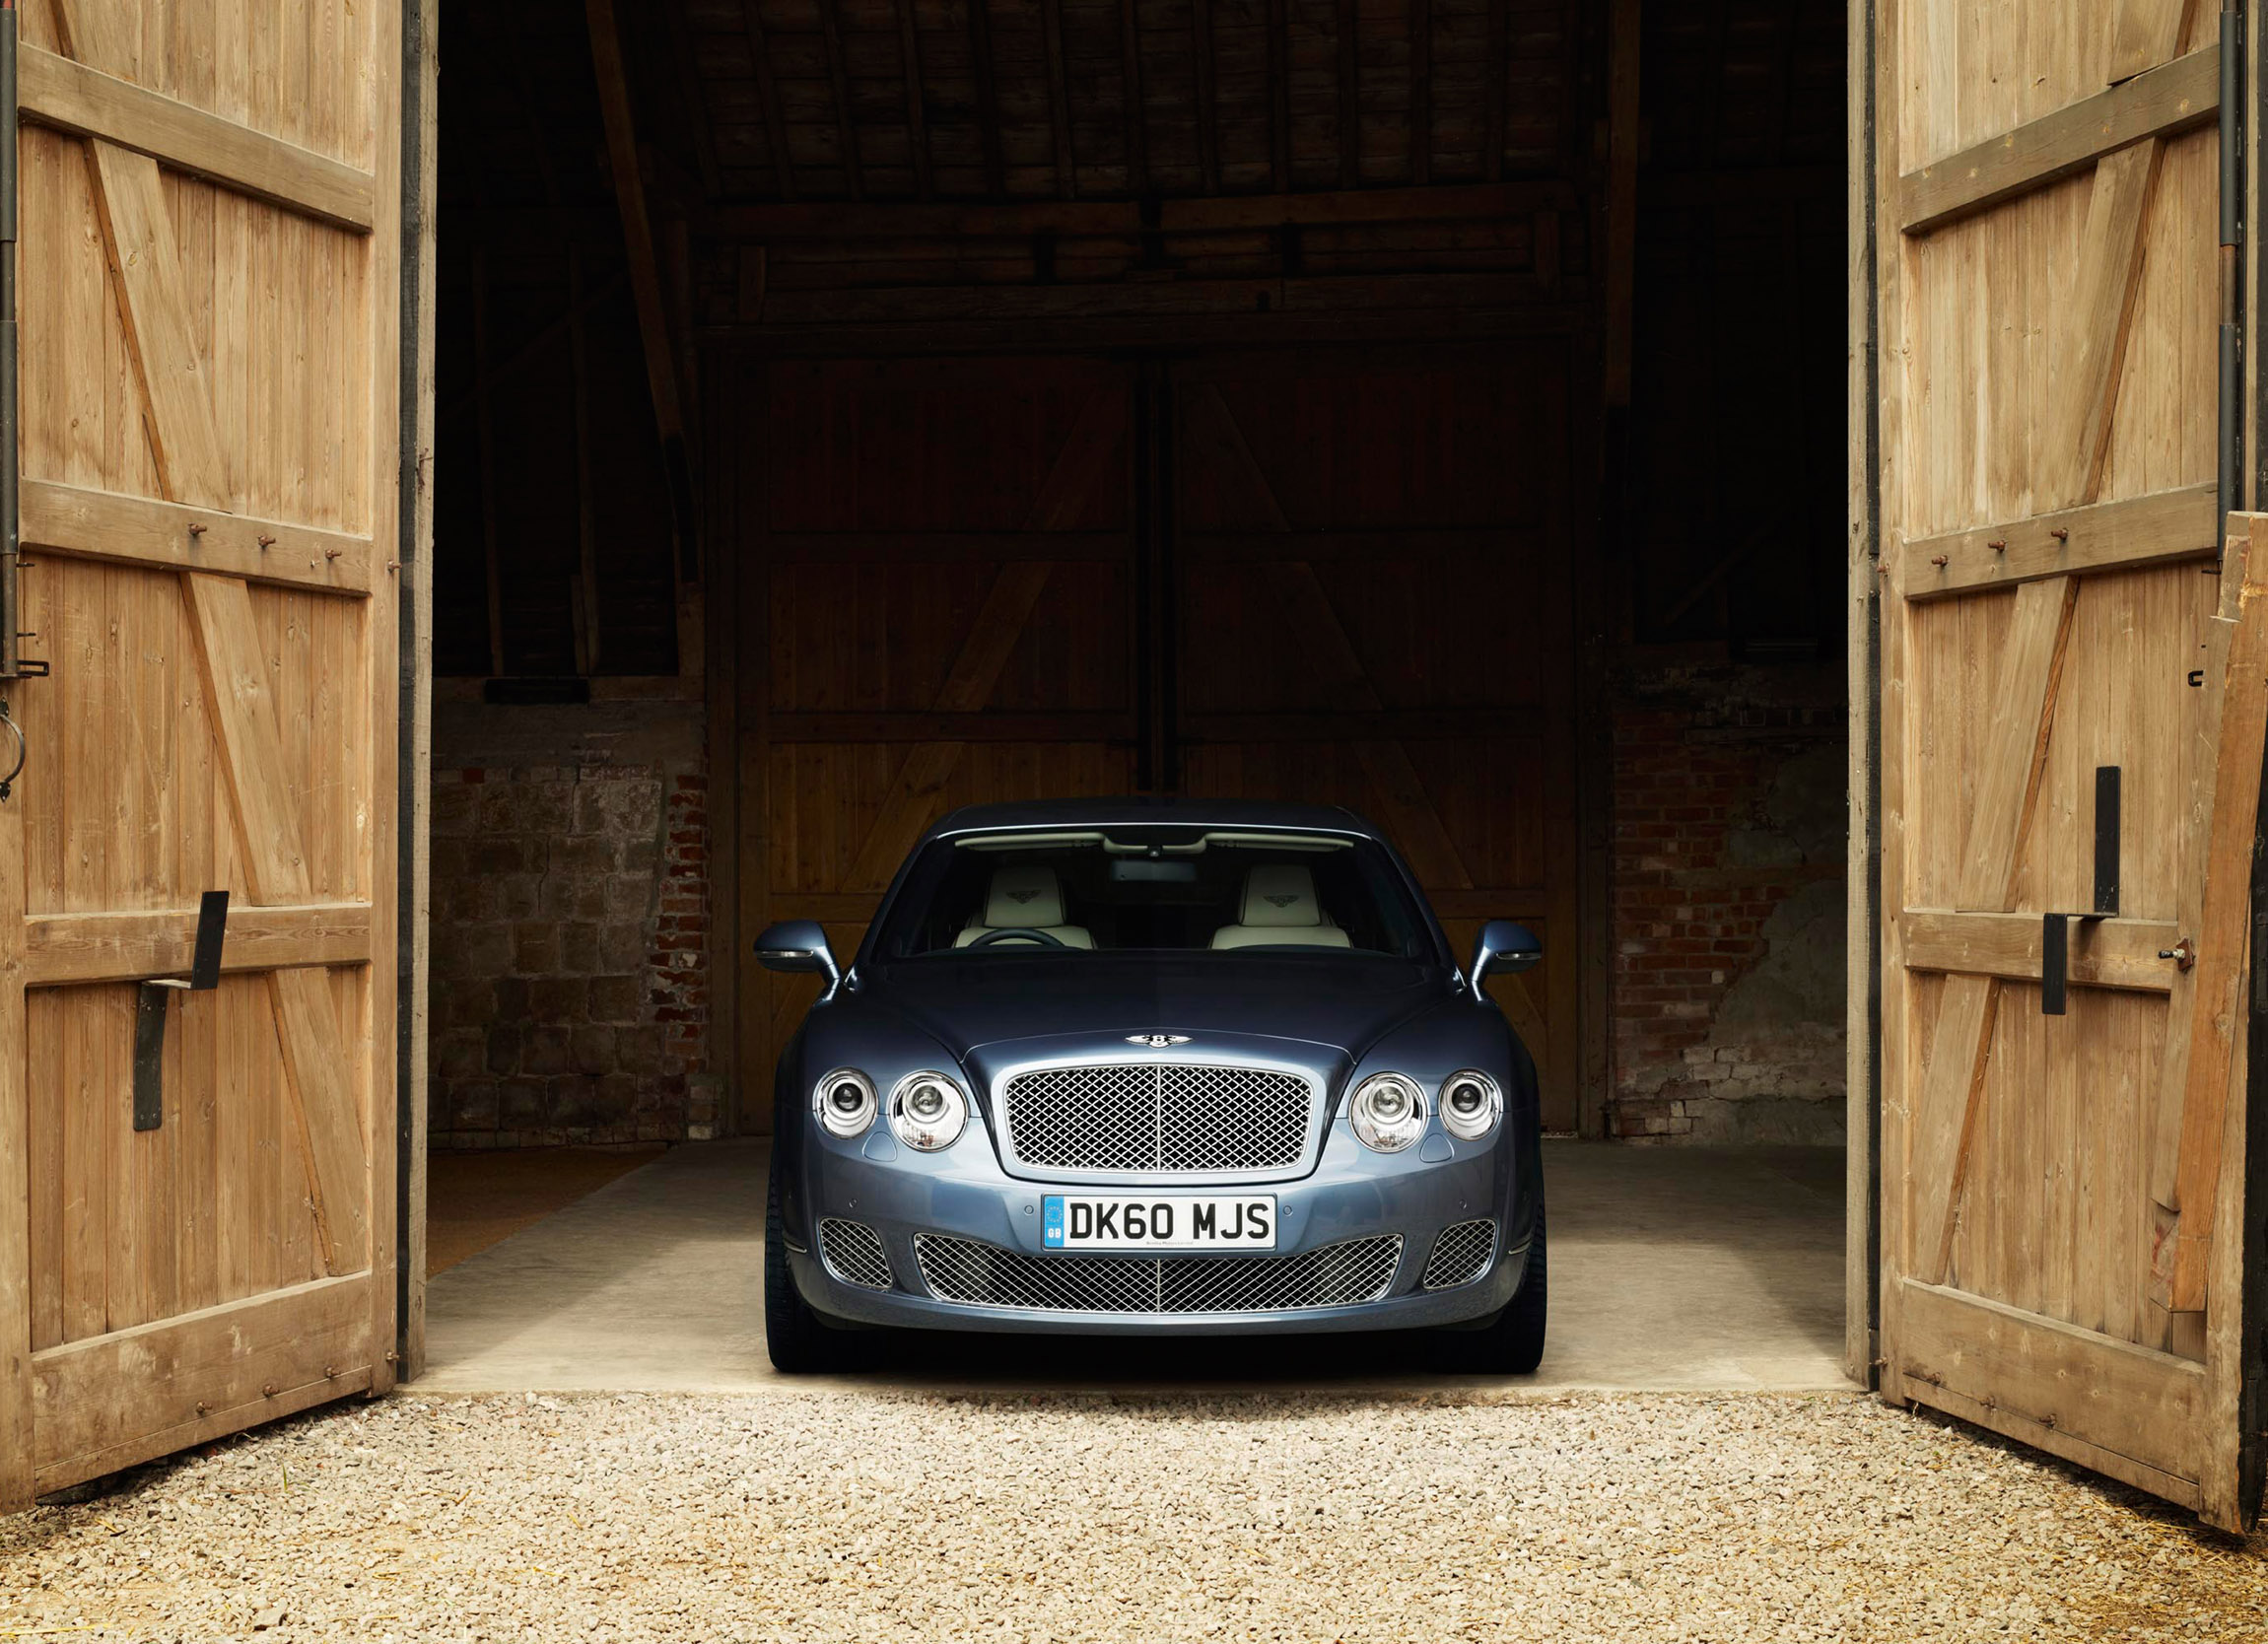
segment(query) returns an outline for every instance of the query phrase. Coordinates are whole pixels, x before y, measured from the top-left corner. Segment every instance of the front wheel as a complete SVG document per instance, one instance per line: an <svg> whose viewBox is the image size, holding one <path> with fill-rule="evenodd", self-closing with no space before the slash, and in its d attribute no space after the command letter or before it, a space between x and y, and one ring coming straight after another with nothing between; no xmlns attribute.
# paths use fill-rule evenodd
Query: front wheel
<svg viewBox="0 0 2268 1644"><path fill-rule="evenodd" d="M768 1354L777 1370L788 1374L828 1372L852 1367L848 1333L830 1329L804 1300L793 1281L781 1207L780 1166L776 1152L769 1173L767 1216L764 1245L765 1287L764 1306Z"/></svg>
<svg viewBox="0 0 2268 1644"><path fill-rule="evenodd" d="M1523 1278L1514 1298L1496 1318L1478 1330L1445 1331L1437 1335L1440 1368L1467 1373L1527 1375L1538 1369L1546 1345L1547 1315L1547 1256L1545 1219L1539 1210L1526 1258Z"/></svg>

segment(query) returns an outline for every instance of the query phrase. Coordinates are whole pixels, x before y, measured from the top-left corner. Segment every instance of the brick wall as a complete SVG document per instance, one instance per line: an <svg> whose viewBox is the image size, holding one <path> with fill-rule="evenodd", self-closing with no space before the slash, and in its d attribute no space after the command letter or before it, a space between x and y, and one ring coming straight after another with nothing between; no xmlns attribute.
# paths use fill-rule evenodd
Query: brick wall
<svg viewBox="0 0 2268 1644"><path fill-rule="evenodd" d="M1609 1108L1611 1133L1635 1140L1835 1141L1842 1139L1846 760L1844 691L1840 669L1639 666L1622 671L1614 705L1613 1084Z"/></svg>
<svg viewBox="0 0 2268 1644"><path fill-rule="evenodd" d="M698 1139L715 1133L719 1082L710 1068L707 777L697 709L678 704L526 709L437 703L433 828L432 1131L437 1148Z"/></svg>

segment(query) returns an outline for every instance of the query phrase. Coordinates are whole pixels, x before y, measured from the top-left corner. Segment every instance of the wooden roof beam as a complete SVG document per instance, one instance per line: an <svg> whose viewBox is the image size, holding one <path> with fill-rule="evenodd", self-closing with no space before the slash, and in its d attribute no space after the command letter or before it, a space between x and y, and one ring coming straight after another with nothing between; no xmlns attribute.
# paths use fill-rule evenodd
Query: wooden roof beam
<svg viewBox="0 0 2268 1644"><path fill-rule="evenodd" d="M1219 190L1218 124L1215 89L1214 41L1210 0L1190 0L1198 150L1203 190L1209 195ZM1342 0L1350 7L1352 0ZM1138 105L1134 114L1138 118Z"/></svg>
<svg viewBox="0 0 2268 1644"><path fill-rule="evenodd" d="M1486 18L1483 176L1493 182L1502 176L1505 142L1509 37L1508 0L1488 0Z"/></svg>
<svg viewBox="0 0 2268 1644"><path fill-rule="evenodd" d="M697 68L686 26L683 0L664 0L661 5L672 67L680 101L678 113L690 136L703 192L706 198L720 198L722 192L714 122L709 114L706 92Z"/></svg>
<svg viewBox="0 0 2268 1644"><path fill-rule="evenodd" d="M744 30L758 91L777 184L783 200L793 201L797 194L776 76L767 40L758 12L758 0L741 0Z"/></svg>
<svg viewBox="0 0 2268 1644"><path fill-rule="evenodd" d="M1005 196L1006 189L996 68L991 33L988 0L967 0L966 15L981 148L988 195L997 198Z"/></svg>
<svg viewBox="0 0 2268 1644"><path fill-rule="evenodd" d="M1139 56L1134 0L1120 0L1123 103L1127 147L1128 190L1138 197L1148 192L1149 185L1142 69Z"/></svg>
<svg viewBox="0 0 2268 1644"><path fill-rule="evenodd" d="M908 140L915 170L918 195L924 202L934 198L932 163L926 123L923 93L923 75L912 0L894 0L893 6L898 27L902 72L902 84L908 130Z"/></svg>
<svg viewBox="0 0 2268 1644"><path fill-rule="evenodd" d="M666 315L656 244L650 218L613 0L584 0L592 59L648 378L661 444L682 564L690 561L688 550L694 538L690 453L682 392Z"/></svg>
<svg viewBox="0 0 2268 1644"><path fill-rule="evenodd" d="M1059 198L1069 200L1076 194L1076 166L1072 147L1061 0L1042 0L1052 137L1051 146Z"/></svg>
<svg viewBox="0 0 2268 1644"><path fill-rule="evenodd" d="M1339 186L1343 189L1355 188L1359 181L1360 142L1359 79L1356 0L1337 0L1336 32L1338 87ZM1491 181L1498 173L1490 171Z"/></svg>
<svg viewBox="0 0 2268 1644"><path fill-rule="evenodd" d="M848 86L846 65L837 11L838 0L814 0L822 27L824 53L836 117L836 125L847 190L854 202L865 199L864 180ZM746 0L752 8L756 0Z"/></svg>
<svg viewBox="0 0 2268 1644"><path fill-rule="evenodd" d="M1269 120L1272 187L1279 192L1288 192L1292 184L1289 104L1288 0L1267 0L1267 25Z"/></svg>
<svg viewBox="0 0 2268 1644"><path fill-rule="evenodd" d="M1546 209L1575 209L1582 201L1574 184L1551 178L1488 184L1170 199L1158 203L1158 222L1145 225L1138 201L1019 202L1004 204L753 204L720 207L706 213L696 226L713 240L753 241L965 237L1018 238L1036 233L1103 237L1334 226L1354 223L1438 222L1509 217Z"/></svg>
<svg viewBox="0 0 2268 1644"><path fill-rule="evenodd" d="M1634 310L1635 226L1640 116L1640 0L1614 0L1610 23L1608 184L1605 207L1605 395L1608 406L1628 406L1631 397ZM1500 124L1489 155L1492 169L1501 163L1503 143ZM1492 108L1500 109L1502 63L1492 87Z"/></svg>
<svg viewBox="0 0 2268 1644"><path fill-rule="evenodd" d="M1431 0L1409 0L1409 94L1410 182L1423 186L1430 182L1432 151L1432 52L1433 24Z"/></svg>

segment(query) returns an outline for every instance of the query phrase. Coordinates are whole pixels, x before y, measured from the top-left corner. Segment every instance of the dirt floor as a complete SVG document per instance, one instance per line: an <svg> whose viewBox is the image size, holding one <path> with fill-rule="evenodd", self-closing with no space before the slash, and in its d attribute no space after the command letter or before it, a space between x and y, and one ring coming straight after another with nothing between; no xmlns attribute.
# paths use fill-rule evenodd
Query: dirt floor
<svg viewBox="0 0 2268 1644"><path fill-rule="evenodd" d="M434 1153L428 1165L427 1273L437 1274L554 1214L618 1178L657 1159L664 1149L658 1146L617 1149L560 1148Z"/></svg>
<svg viewBox="0 0 2268 1644"><path fill-rule="evenodd" d="M2224 1644L2268 1639L2268 1542L2221 1539L2181 1514L1957 1426L1846 1395L1384 1399L1337 1396L942 1396L869 1388L757 1396L414 1397L333 1409L120 1477L98 1494L0 1523L0 1638L353 1640L1018 1640L1666 1641L2156 1640Z"/></svg>

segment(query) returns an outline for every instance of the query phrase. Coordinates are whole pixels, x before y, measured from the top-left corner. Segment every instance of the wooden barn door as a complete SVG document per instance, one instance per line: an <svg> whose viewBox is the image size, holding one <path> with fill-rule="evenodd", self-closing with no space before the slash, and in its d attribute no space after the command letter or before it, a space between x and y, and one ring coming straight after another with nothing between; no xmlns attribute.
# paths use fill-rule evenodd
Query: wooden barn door
<svg viewBox="0 0 2268 1644"><path fill-rule="evenodd" d="M2239 1480L2238 1366L2245 941L2268 658L2268 534L2238 515L2217 554L2218 71L2214 11L2173 0L2121 0L2102 8L2028 0L1979 13L1964 0L1889 0L1877 39L1882 396L1883 1042L1882 1365L1887 1396L1947 1410L2236 1525L2251 1509Z"/></svg>
<svg viewBox="0 0 2268 1644"><path fill-rule="evenodd" d="M21 89L21 428L24 651L52 672L0 685L27 739L27 762L0 813L0 1507L321 1402L391 1384L394 1335L394 790L398 11L393 1L24 0ZM138 983L186 974L202 894L231 895L219 987L159 998L155 1065L136 1072Z"/></svg>
<svg viewBox="0 0 2268 1644"><path fill-rule="evenodd" d="M743 556L739 565L740 906L749 936L770 919L816 918L847 959L909 848L943 811L972 801L1125 793L1135 788L1140 691L1135 645L1141 600L1133 478L1135 371L1126 363L1086 358L774 362L750 373L763 415L747 419L752 457L743 476ZM745 967L739 1029L745 1129L768 1128L771 1071L817 985Z"/></svg>
<svg viewBox="0 0 2268 1644"><path fill-rule="evenodd" d="M1526 920L1545 940L1544 965L1490 986L1539 1062L1546 1128L1577 1127L1577 842L1571 606L1565 506L1568 380L1562 340L1447 351L1324 350L1210 358L1176 368L1172 380L1174 527L1170 547L1168 779L1191 795L1348 804L1387 829L1408 857L1462 955L1489 916Z"/></svg>

